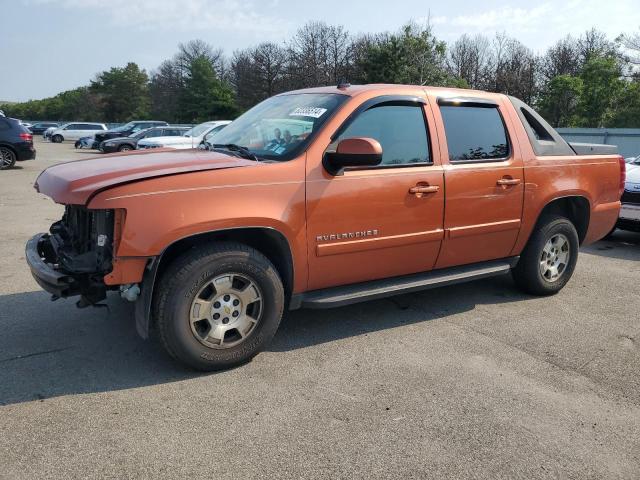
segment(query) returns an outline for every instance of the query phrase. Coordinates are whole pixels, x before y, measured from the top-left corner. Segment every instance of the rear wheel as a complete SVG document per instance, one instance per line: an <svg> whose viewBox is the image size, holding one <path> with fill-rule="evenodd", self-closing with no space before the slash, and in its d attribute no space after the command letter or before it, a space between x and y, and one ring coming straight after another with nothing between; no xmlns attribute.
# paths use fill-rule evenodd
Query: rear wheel
<svg viewBox="0 0 640 480"><path fill-rule="evenodd" d="M167 269L160 280L154 303L154 312L159 338L164 348L171 356L195 369L207 371L228 368L247 362L263 349L273 337L279 325L284 306L284 290L278 273L269 260L256 250L241 244L222 242L214 245L192 250L175 260Z"/></svg>
<svg viewBox="0 0 640 480"><path fill-rule="evenodd" d="M513 278L521 290L534 295L553 295L562 289L572 276L577 261L579 245L579 239L574 225L565 217L554 215L548 215L540 219L536 228L523 252L517 265L512 271Z"/></svg>
<svg viewBox="0 0 640 480"><path fill-rule="evenodd" d="M57 134L52 137L52 142L57 143L61 143L63 142L63 138L62 135Z"/></svg>
<svg viewBox="0 0 640 480"><path fill-rule="evenodd" d="M0 170L8 169L14 166L16 162L16 154L10 148L6 147L0 147Z"/></svg>

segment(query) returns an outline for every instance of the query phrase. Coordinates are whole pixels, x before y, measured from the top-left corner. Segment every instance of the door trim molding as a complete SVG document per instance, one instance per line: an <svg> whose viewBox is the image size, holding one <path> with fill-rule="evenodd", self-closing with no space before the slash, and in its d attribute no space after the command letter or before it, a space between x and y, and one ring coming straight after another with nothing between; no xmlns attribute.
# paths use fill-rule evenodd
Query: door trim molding
<svg viewBox="0 0 640 480"><path fill-rule="evenodd" d="M480 224L460 227L446 228L447 238L452 239L476 235L481 235L489 233L500 232L512 230L519 230L521 225L521 219L517 219L513 220L510 220Z"/></svg>

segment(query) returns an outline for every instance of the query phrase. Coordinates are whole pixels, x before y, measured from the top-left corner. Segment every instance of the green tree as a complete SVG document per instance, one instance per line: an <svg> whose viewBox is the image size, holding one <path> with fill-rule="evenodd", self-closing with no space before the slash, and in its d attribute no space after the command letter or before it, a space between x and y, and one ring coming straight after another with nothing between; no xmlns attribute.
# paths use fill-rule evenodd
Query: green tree
<svg viewBox="0 0 640 480"><path fill-rule="evenodd" d="M191 60L180 97L179 102L180 107L178 116L181 121L194 123L209 120L228 118L237 114L233 92L229 86L218 78L210 61L204 55Z"/></svg>
<svg viewBox="0 0 640 480"><path fill-rule="evenodd" d="M114 67L97 75L95 80L91 82L90 91L98 95L101 102L105 120L111 122L121 122L149 118L150 100L148 81L148 77L145 71L140 69L136 63L130 62L124 68Z"/></svg>
<svg viewBox="0 0 640 480"><path fill-rule="evenodd" d="M607 126L614 128L640 128L640 81L636 80L625 84L616 102L617 106Z"/></svg>
<svg viewBox="0 0 640 480"><path fill-rule="evenodd" d="M610 56L604 57L593 56L585 63L580 76L583 86L578 107L578 126L589 127L604 127L613 116L614 102L622 91L624 84L620 77L620 68L616 59Z"/></svg>
<svg viewBox="0 0 640 480"><path fill-rule="evenodd" d="M367 45L363 57L359 61L359 67L364 81L371 83L385 83L431 85L446 85L465 86L466 82L454 78L447 74L445 69L446 51L446 43L439 40L434 36L430 25L420 26L414 23L409 23L403 27L399 33L381 35Z"/></svg>
<svg viewBox="0 0 640 480"><path fill-rule="evenodd" d="M565 127L574 126L577 122L576 114L578 105L583 88L582 78L566 75L558 75L551 80L546 86L540 97L539 104L540 113L553 127Z"/></svg>

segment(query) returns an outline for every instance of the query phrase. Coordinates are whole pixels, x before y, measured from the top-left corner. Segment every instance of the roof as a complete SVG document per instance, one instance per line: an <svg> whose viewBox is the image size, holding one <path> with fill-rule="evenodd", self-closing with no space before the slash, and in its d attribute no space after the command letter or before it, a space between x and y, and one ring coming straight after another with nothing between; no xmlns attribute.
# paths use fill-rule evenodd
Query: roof
<svg viewBox="0 0 640 480"><path fill-rule="evenodd" d="M400 91L407 92L407 90L415 90L417 95L424 91L448 93L448 97L457 95L464 96L471 96L485 98L494 98L502 95L500 94L477 90L456 88L393 84L366 84L364 85L349 85L348 87L338 88L338 86L329 86L301 89L282 93L281 95L307 93L325 93L340 94L350 96L356 96L368 92L377 92L381 94L393 94Z"/></svg>

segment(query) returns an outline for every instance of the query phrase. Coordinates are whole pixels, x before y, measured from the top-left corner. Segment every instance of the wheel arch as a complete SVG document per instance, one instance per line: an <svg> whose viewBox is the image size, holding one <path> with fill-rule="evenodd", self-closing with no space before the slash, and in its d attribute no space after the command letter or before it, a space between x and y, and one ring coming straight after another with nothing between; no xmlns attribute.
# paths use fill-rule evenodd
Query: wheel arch
<svg viewBox="0 0 640 480"><path fill-rule="evenodd" d="M591 204L587 197L580 195L566 195L568 196L558 197L551 200L545 205L539 213L536 222L536 227L544 216L548 214L556 214L564 216L572 222L577 231L580 244L584 241L588 230L591 213Z"/></svg>
<svg viewBox="0 0 640 480"><path fill-rule="evenodd" d="M135 313L137 330L142 338L148 338L151 325L151 307L157 281L173 260L188 250L206 244L222 241L229 241L241 243L256 249L270 260L275 267L282 280L287 304L292 294L294 282L294 262L290 244L283 233L271 227L238 227L198 233L177 240L167 246L146 269L143 277L141 294L136 304Z"/></svg>

